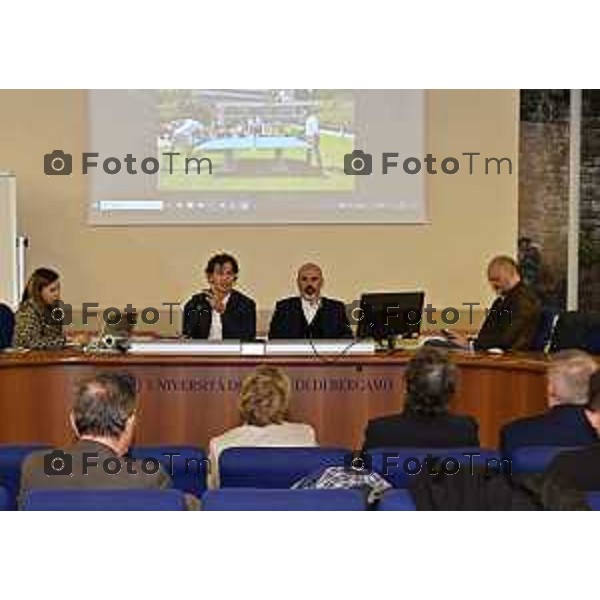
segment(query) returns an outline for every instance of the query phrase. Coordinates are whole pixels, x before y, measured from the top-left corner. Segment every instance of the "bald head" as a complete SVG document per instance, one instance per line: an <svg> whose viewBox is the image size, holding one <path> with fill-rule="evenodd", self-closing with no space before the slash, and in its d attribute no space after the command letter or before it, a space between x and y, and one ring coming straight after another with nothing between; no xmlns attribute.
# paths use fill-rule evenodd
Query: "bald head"
<svg viewBox="0 0 600 600"><path fill-rule="evenodd" d="M496 293L501 294L505 294L518 284L521 280L517 263L510 256L497 256L490 261L487 272L488 276L488 281Z"/></svg>
<svg viewBox="0 0 600 600"><path fill-rule="evenodd" d="M313 263L306 263L299 268L297 276L297 283L300 294L305 300L313 301L319 298L324 280L321 268L317 265Z"/></svg>

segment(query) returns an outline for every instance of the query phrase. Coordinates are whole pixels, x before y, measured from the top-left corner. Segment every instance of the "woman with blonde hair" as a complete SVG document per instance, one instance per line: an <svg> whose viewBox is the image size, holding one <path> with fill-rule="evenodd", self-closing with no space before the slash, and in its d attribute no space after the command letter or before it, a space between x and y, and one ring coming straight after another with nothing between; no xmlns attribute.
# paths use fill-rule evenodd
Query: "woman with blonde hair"
<svg viewBox="0 0 600 600"><path fill-rule="evenodd" d="M15 325L13 337L13 346L22 348L35 349L42 349L63 348L66 340L63 331L59 305L60 297L60 281L59 274L54 270L42 267L35 270L27 284L20 304L15 316Z"/></svg>
<svg viewBox="0 0 600 600"><path fill-rule="evenodd" d="M262 364L244 380L241 387L239 411L242 424L211 440L209 446L209 455L211 463L211 474L209 478L209 487L219 487L218 462L221 452L227 448L267 446L274 447L313 447L317 445L314 429L310 425L288 422L289 399L291 394L291 384L289 378L278 368Z"/></svg>

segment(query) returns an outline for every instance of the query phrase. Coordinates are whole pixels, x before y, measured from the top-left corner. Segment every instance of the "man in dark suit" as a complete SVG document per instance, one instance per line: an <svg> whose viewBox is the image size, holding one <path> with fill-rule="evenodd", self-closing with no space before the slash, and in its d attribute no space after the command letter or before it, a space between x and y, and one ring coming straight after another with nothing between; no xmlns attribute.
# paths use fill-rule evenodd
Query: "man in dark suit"
<svg viewBox="0 0 600 600"><path fill-rule="evenodd" d="M321 292L324 282L322 271L318 265L308 262L299 269L297 277L297 283L300 295L278 301L270 323L269 334L269 339L327 339L352 338L353 334L347 317L344 303L340 301L322 297Z"/></svg>
<svg viewBox="0 0 600 600"><path fill-rule="evenodd" d="M183 334L188 337L196 339L223 340L231 339L236 340L253 340L256 336L256 304L252 299L233 289L238 276L239 270L238 262L233 256L226 254L217 254L210 259L205 270L209 288L195 295L185 304L183 318Z"/></svg>
<svg viewBox="0 0 600 600"><path fill-rule="evenodd" d="M71 423L78 440L74 445L60 450L35 452L26 458L21 469L20 504L29 490L38 489L159 489L171 487L171 478L159 465L156 471L146 463L124 457L130 447L135 427L136 411L135 381L131 377L121 374L101 374L84 381L78 388L73 408L70 415Z"/></svg>
<svg viewBox="0 0 600 600"><path fill-rule="evenodd" d="M497 256L488 264L488 281L498 296L488 311L484 322L474 342L475 349L482 350L493 348L504 350L526 351L531 349L541 317L541 305L534 291L522 281L517 264L513 259L507 256ZM465 337L452 332L448 336L450 340L458 346L467 347L469 342Z"/></svg>
<svg viewBox="0 0 600 600"><path fill-rule="evenodd" d="M457 374L455 365L450 362L447 355L439 349L426 346L416 353L407 366L405 406L402 413L379 418L369 421L366 430L363 451L376 448L391 447L419 447L424 448L479 447L478 425L475 419L469 416L448 414L448 405L456 389Z"/></svg>
<svg viewBox="0 0 600 600"><path fill-rule="evenodd" d="M579 450L568 451L560 454L553 460L547 472L550 477L558 481L562 486L583 491L600 491L600 439ZM590 380L590 399L585 408L586 416L599 437L600 435L600 371L596 371Z"/></svg>
<svg viewBox="0 0 600 600"><path fill-rule="evenodd" d="M547 382L547 390L549 410L542 414L516 420L504 426L500 433L500 446L504 454L508 454L518 447L534 445L579 446L589 444L597 440L597 434L586 415L584 407L588 401L588 393L591 376L599 369L595 359L581 350L566 350L555 355L548 369Z"/></svg>

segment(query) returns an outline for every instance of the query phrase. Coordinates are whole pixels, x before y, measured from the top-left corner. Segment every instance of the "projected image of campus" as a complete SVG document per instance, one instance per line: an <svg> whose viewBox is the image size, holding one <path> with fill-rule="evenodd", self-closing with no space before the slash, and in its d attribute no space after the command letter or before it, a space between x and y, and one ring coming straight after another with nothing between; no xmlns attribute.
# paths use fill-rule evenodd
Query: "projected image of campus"
<svg viewBox="0 0 600 600"><path fill-rule="evenodd" d="M163 169L160 175L160 190L264 191L345 191L353 189L355 178L343 174L344 155L353 151L354 143L354 104L351 90L271 90L230 89L226 90L161 90L159 107L160 121L158 151L181 153L172 159L173 173ZM212 163L212 175L197 175L197 163L188 160L188 175L185 168L188 158L209 158ZM206 161L200 165L203 172L207 172Z"/></svg>

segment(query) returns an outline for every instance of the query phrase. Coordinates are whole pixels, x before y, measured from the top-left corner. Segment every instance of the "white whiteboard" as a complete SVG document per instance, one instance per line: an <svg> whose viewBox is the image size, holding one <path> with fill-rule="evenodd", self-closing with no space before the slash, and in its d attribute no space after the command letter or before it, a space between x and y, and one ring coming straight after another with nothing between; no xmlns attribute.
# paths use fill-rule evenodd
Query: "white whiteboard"
<svg viewBox="0 0 600 600"><path fill-rule="evenodd" d="M18 278L17 255L17 244L16 179L13 175L0 173L0 302L4 302L16 310L18 303Z"/></svg>

